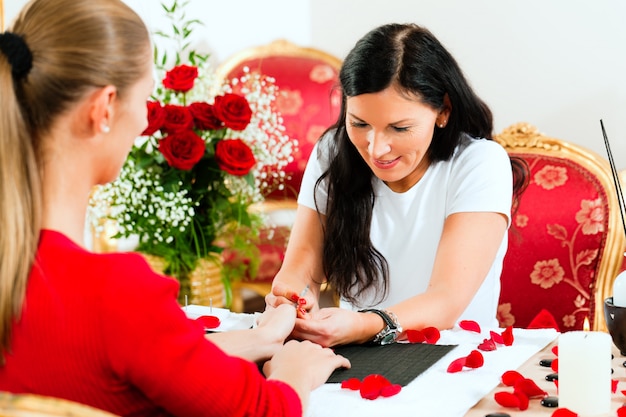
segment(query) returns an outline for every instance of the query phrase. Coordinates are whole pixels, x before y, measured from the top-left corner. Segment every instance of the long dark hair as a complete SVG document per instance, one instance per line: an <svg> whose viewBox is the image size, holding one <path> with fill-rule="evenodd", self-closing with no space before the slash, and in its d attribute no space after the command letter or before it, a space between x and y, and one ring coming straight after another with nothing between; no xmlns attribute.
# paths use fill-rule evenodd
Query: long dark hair
<svg viewBox="0 0 626 417"><path fill-rule="evenodd" d="M323 267L327 280L345 300L355 303L364 291L374 287L379 300L383 300L388 293L389 271L386 259L373 245L370 238L370 230L375 197L373 189L373 174L348 137L345 126L347 97L379 92L393 85L411 97L417 97L420 101L436 110L444 109L444 96L448 96L452 108L445 128L435 128L433 139L425 157L432 162L450 160L464 133L479 138L492 139L493 121L491 110L473 91L456 61L430 31L415 24L387 24L374 29L360 39L344 60L339 76L342 93L342 103L338 120L328 131L336 132L330 138L331 158L329 169L317 180L316 187L320 187L323 180L327 181L328 197L324 238ZM527 167L522 159L511 158L514 177L515 200L526 186Z"/></svg>

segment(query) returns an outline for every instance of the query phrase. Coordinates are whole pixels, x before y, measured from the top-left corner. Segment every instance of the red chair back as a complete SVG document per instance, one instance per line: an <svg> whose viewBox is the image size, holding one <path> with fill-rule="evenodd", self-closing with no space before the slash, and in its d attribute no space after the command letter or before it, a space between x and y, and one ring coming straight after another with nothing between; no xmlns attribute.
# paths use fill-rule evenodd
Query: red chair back
<svg viewBox="0 0 626 417"><path fill-rule="evenodd" d="M502 287L498 311L498 318L501 326L527 327L544 308L554 317L561 331L581 330L586 317L593 329L606 329L603 313L604 298L610 296L612 283L621 268L625 239L609 164L605 159L581 147L542 135L531 125L520 123L506 129L495 138L509 153L523 158L530 167L530 182L520 201L509 231L509 248L505 257L501 281Z"/></svg>
<svg viewBox="0 0 626 417"><path fill-rule="evenodd" d="M259 73L272 77L278 87L278 95L275 105L282 116L287 135L298 144L293 156L294 160L284 169L287 176L284 189L272 192L269 197L276 199L296 199L299 191L303 173L309 156L314 145L323 132L337 120L341 103L341 95L339 90L335 88L338 84L338 74L342 61L327 53L317 49L298 46L285 40L278 40L269 44L245 50L233 56L220 65L217 71L218 76L223 79L237 78L245 74L245 68L251 73Z"/></svg>

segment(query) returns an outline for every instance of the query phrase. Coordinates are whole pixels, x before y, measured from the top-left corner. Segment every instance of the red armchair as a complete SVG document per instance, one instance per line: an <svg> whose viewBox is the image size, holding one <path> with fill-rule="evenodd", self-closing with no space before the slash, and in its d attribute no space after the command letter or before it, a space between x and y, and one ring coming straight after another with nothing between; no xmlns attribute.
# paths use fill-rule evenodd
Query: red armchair
<svg viewBox="0 0 626 417"><path fill-rule="evenodd" d="M341 65L340 59L320 50L296 45L285 40L278 40L269 44L244 50L223 62L217 69L217 77L227 79L242 76L246 67L252 73L260 73L273 77L279 90L276 105L283 118L286 133L297 145L293 161L285 168L286 180L284 188L272 192L265 203L259 209L268 214L274 224L261 232L261 256L258 275L254 278L247 278L233 283L233 299L231 307L232 311L242 311L243 305L241 290L248 289L262 296L270 292L272 279L281 265L291 225L280 220L277 225L274 219L278 210L282 218L290 210L295 211L297 205L296 201L307 160L316 141L325 130L336 121L340 108L341 94L336 88L338 81L338 72Z"/></svg>
<svg viewBox="0 0 626 417"><path fill-rule="evenodd" d="M509 235L509 248L505 257L501 281L502 287L498 310L498 318L501 326L527 327L543 308L554 317L561 332L582 329L585 316L589 319L592 329L606 330L603 312L604 299L611 295L612 283L622 266L626 238L622 227L615 189L607 160L582 147L543 135L529 124L519 123L508 128L494 138L511 154L520 156L528 163L530 170L530 182L520 201L518 209L513 215Z"/></svg>

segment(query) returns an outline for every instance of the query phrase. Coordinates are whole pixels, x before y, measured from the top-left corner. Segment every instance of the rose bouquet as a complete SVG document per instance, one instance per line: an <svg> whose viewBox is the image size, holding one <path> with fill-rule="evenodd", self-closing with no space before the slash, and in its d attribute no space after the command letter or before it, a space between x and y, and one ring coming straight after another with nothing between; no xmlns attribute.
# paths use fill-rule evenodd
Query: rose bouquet
<svg viewBox="0 0 626 417"><path fill-rule="evenodd" d="M196 268L199 259L217 256L226 246L239 252L248 260L245 265L227 264L222 270L222 280L229 296L230 280L240 278L244 273L254 276L258 255L255 243L261 220L248 210L250 206L263 200L263 196L280 186L284 175L282 169L291 161L294 142L285 135L282 120L274 105L277 89L272 79L259 75L247 74L236 80L218 81L208 63L207 56L188 49L187 39L196 20L186 21L182 5L175 1L171 7L163 6L172 22L173 36L158 32L159 36L175 41L178 47L174 64L167 67L168 57L155 47L155 64L161 83L157 83L154 94L148 104L148 127L136 141L117 180L96 190L92 196L92 214L96 219L104 217L116 221L117 237L137 236L137 251L164 258L164 272L178 278L181 283L180 300L190 293L188 276Z"/></svg>

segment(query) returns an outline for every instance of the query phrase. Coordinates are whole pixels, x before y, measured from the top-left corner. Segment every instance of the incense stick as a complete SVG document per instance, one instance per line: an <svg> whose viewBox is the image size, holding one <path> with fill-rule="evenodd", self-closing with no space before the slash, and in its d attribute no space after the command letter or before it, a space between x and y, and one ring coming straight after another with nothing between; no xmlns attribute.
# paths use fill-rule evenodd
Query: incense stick
<svg viewBox="0 0 626 417"><path fill-rule="evenodd" d="M618 173L615 165L610 146L608 138L602 119L601 118L600 122L604 139L604 141L612 174L614 183L616 188L618 200L618 204L621 218L624 229L624 233L626 234L626 222L625 217L626 205L623 194Z"/></svg>

